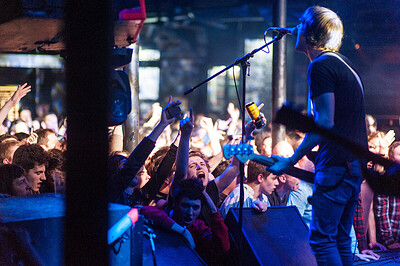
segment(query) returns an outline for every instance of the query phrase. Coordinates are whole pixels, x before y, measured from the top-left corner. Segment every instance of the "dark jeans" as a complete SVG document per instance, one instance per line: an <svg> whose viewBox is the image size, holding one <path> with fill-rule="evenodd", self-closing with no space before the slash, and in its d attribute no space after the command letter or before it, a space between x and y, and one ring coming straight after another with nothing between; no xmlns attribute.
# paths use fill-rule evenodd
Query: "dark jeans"
<svg viewBox="0 0 400 266"><path fill-rule="evenodd" d="M309 242L319 265L352 265L353 259L351 249L351 243L350 232L352 225L360 190L360 186L362 181L361 172L358 161L351 162L351 167L331 167L325 170L317 171L313 190L312 207L312 221L311 221Z"/></svg>

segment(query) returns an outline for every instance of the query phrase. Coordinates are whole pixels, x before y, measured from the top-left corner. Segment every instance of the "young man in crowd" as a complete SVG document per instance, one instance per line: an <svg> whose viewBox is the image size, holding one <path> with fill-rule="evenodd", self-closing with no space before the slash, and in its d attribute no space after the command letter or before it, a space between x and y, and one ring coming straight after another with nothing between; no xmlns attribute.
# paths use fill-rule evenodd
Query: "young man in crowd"
<svg viewBox="0 0 400 266"><path fill-rule="evenodd" d="M31 194L31 188L24 174L24 170L20 167L16 165L10 164L5 165L0 165L0 193L6 197L11 196L19 197L17 196L25 196Z"/></svg>
<svg viewBox="0 0 400 266"><path fill-rule="evenodd" d="M24 169L26 178L31 187L34 194L40 194L39 190L42 184L46 179L45 173L48 157L46 152L40 145L36 144L24 144L17 149L14 154L13 163L23 168Z"/></svg>
<svg viewBox="0 0 400 266"><path fill-rule="evenodd" d="M268 196L274 191L275 187L279 184L276 175L272 174L265 169L265 166L259 164L249 160L247 170L247 177L246 182L244 185L244 200L243 207L252 207L256 210L263 212L267 210L268 202L267 194ZM221 215L224 219L225 218L230 208L239 208L240 190L240 185L237 185L235 189L227 196L220 209Z"/></svg>
<svg viewBox="0 0 400 266"><path fill-rule="evenodd" d="M38 137L37 140L37 144L41 145L41 147L47 151L48 151L55 148L58 149L60 149L61 145L59 141L55 132L51 129L39 129L34 132L36 133Z"/></svg>
<svg viewBox="0 0 400 266"><path fill-rule="evenodd" d="M231 164L228 167L221 175L210 181L209 176L210 176L209 167L207 160L203 154L196 150L189 151L190 139L193 128L193 116L192 109L190 109L190 115L181 121L180 124L181 137L177 153L176 162L176 169L174 178L171 187L171 191L173 192L179 182L184 179L189 179L196 178L201 180L206 189L207 194L209 195L215 205L217 206L219 201L219 194L232 183L239 174L239 162L237 158L233 157ZM210 212L207 208L202 208L202 212L200 216L207 224L209 224ZM252 122L246 126L246 138L249 139L249 136L255 128L254 123Z"/></svg>
<svg viewBox="0 0 400 266"><path fill-rule="evenodd" d="M152 219L156 225L162 229L173 231L183 235L192 247L195 247L195 249L208 265L219 265L224 261L224 257L230 249L228 230L215 205L205 191L200 179L187 179L181 181L175 189L172 195L173 206L171 218L163 211L155 207L144 206L140 212L148 219ZM203 206L207 206L211 211L210 224L206 225L203 220L197 219Z"/></svg>
<svg viewBox="0 0 400 266"><path fill-rule="evenodd" d="M13 140L15 141L11 141L1 142L0 145L0 164L4 165L5 164L10 164L12 163L14 154L16 150L21 144L19 141Z"/></svg>
<svg viewBox="0 0 400 266"><path fill-rule="evenodd" d="M278 179L278 184L273 192L267 195L268 199L268 206L287 206L289 197L292 191L297 192L300 184L300 179L296 177L287 174L283 174L277 177L277 181ZM293 155L294 151L292 147L289 142L285 141L280 141L273 147L272 154L280 156L287 158Z"/></svg>

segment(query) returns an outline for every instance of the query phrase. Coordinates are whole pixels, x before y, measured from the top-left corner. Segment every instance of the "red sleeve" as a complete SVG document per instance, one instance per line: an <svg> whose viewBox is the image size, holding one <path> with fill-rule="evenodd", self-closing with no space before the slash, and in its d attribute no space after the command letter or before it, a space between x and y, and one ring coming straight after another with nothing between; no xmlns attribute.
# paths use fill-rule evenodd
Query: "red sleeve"
<svg viewBox="0 0 400 266"><path fill-rule="evenodd" d="M191 233L194 239L196 246L196 250L201 254L209 254L213 256L221 255L227 253L230 247L229 239L228 230L223 220L218 213L211 215L210 226L209 228L202 220L195 220L194 222L188 229Z"/></svg>
<svg viewBox="0 0 400 266"><path fill-rule="evenodd" d="M173 225L176 222L168 216L164 211L160 210L156 207L152 206L143 206L141 210L141 214L147 219L151 219L157 227L161 229L170 230Z"/></svg>
<svg viewBox="0 0 400 266"><path fill-rule="evenodd" d="M358 243L358 248L360 252L368 248L366 237L365 227L363 221L363 217L362 215L363 211L361 203L362 199L361 198L361 193L359 196L359 200L357 206L355 214L353 221L353 223Z"/></svg>

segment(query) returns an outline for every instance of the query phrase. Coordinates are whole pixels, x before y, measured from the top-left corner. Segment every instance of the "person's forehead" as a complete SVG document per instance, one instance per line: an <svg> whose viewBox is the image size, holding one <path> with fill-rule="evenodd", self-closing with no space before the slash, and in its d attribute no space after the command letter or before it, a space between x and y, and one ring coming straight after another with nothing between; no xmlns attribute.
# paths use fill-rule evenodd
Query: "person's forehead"
<svg viewBox="0 0 400 266"><path fill-rule="evenodd" d="M34 171L44 170L45 168L45 164L41 164L39 165L36 163L34 167L35 168L30 169Z"/></svg>
<svg viewBox="0 0 400 266"><path fill-rule="evenodd" d="M190 199L186 197L183 197L181 201L181 204L184 204L193 206L197 206L201 205L201 200L199 199Z"/></svg>
<svg viewBox="0 0 400 266"><path fill-rule="evenodd" d="M201 157L197 156L192 156L190 157L189 158L189 163L196 162L205 162Z"/></svg>

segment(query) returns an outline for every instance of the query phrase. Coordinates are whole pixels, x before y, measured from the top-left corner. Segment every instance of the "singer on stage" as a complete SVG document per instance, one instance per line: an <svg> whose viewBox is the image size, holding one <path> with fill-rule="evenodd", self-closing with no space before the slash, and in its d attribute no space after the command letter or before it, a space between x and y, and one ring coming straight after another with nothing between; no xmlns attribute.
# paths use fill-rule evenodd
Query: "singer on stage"
<svg viewBox="0 0 400 266"><path fill-rule="evenodd" d="M336 13L326 8L318 6L314 6L307 9L301 17L297 35L296 50L304 53L311 61L308 70L309 96L312 102L314 118L316 123L361 145L367 147L367 141L362 83L358 75L347 58L338 53L343 37L343 23ZM315 181L313 190L312 205L313 209L309 242L319 265L352 265L353 260L350 246L351 240L349 235L352 224L362 180L360 167L364 162L359 161L354 155L337 144L318 135L307 133L305 138L292 157L288 158L275 157L277 161L269 170L277 174L282 173L309 152L314 146L319 145L318 154L315 163Z"/></svg>

